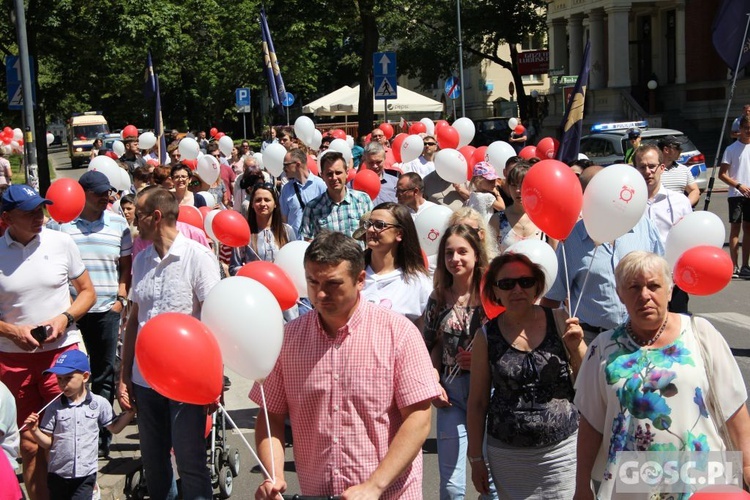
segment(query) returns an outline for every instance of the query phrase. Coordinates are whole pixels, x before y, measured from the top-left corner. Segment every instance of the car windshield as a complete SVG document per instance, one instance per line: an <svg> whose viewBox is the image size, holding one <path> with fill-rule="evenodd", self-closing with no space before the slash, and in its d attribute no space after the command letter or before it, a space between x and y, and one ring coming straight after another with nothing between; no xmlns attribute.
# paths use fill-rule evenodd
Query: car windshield
<svg viewBox="0 0 750 500"><path fill-rule="evenodd" d="M94 125L73 126L73 134L76 139L82 140L95 139L99 133L108 133L108 129L106 124L98 124Z"/></svg>

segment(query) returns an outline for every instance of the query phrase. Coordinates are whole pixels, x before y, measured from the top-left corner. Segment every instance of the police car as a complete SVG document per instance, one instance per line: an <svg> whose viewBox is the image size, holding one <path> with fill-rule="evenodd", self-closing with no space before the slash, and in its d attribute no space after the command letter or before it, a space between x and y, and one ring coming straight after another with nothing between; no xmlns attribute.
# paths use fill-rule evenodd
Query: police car
<svg viewBox="0 0 750 500"><path fill-rule="evenodd" d="M682 131L663 128L648 128L648 121L637 121L635 122L601 123L591 127L591 134L585 136L581 139L580 152L585 155L596 164L605 166L624 162L625 152L631 147L627 134L629 128L640 128L642 140L641 144L655 144L659 139L669 136L674 136L683 142L681 155L678 161L690 168L700 190L704 191L707 187L706 161L704 156Z"/></svg>

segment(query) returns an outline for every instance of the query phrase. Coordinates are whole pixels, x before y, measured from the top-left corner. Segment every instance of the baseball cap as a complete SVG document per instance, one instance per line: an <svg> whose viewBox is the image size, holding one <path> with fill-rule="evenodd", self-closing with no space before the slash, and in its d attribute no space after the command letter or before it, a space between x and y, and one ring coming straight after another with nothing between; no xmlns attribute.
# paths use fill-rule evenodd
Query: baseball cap
<svg viewBox="0 0 750 500"><path fill-rule="evenodd" d="M41 204L51 205L53 202L40 196L38 192L26 184L16 184L11 186L3 193L2 200L2 210L7 211L17 209L24 211L30 211L35 209Z"/></svg>
<svg viewBox="0 0 750 500"><path fill-rule="evenodd" d="M364 227L364 223L370 218L371 212L370 210L362 215L359 222L359 227L353 232L352 237L356 240L362 240L366 232L366 228Z"/></svg>
<svg viewBox="0 0 750 500"><path fill-rule="evenodd" d="M473 177L481 176L485 179L490 180L494 180L499 178L493 166L486 162L478 162L473 169Z"/></svg>
<svg viewBox="0 0 750 500"><path fill-rule="evenodd" d="M657 142L657 147L661 148L668 147L673 147L681 149L683 144L684 144L684 140L675 136L665 136L667 137L660 138Z"/></svg>
<svg viewBox="0 0 750 500"><path fill-rule="evenodd" d="M641 136L641 131L639 128L635 127L630 129L629 129L627 133L629 139L633 139L637 138Z"/></svg>
<svg viewBox="0 0 750 500"><path fill-rule="evenodd" d="M52 367L44 371L44 373L50 373L58 375L66 375L77 371L80 372L91 372L88 358L85 353L76 349L66 351L59 356Z"/></svg>
<svg viewBox="0 0 750 500"><path fill-rule="evenodd" d="M114 189L111 185L106 175L98 171L92 170L86 172L80 177L78 182L85 191L91 191L97 194L101 194Z"/></svg>

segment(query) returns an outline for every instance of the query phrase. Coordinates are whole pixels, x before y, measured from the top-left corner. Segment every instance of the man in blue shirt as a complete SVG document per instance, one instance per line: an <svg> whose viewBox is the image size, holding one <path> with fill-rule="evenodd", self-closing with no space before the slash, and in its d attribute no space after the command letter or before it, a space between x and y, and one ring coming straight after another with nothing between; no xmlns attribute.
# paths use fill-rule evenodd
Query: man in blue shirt
<svg viewBox="0 0 750 500"><path fill-rule="evenodd" d="M294 229L297 236L299 237L303 211L306 205L326 191L326 185L324 181L310 172L307 166L307 158L305 153L302 149L296 148L289 151L284 158L284 170L289 180L282 188L279 199L281 213L284 221Z"/></svg>

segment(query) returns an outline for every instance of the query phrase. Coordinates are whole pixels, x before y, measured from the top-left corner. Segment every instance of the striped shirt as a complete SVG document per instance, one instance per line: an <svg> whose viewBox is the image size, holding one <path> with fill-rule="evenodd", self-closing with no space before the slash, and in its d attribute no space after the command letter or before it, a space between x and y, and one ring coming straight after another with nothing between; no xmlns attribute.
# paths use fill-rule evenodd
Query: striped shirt
<svg viewBox="0 0 750 500"><path fill-rule="evenodd" d="M673 163L672 165L664 170L661 177L661 184L668 190L680 192L684 192L686 186L695 183L696 181L688 167L679 163Z"/></svg>
<svg viewBox="0 0 750 500"><path fill-rule="evenodd" d="M611 243L603 243L597 248L595 243L586 232L583 220L577 222L569 237L559 245L556 252L558 260L558 277L545 297L555 301L564 301L567 297L566 275L569 277L572 307L573 311L581 301L576 315L582 323L607 329L615 328L626 319L627 313L616 292L614 270L621 259L631 251L641 250L663 255L664 251L659 232L646 213L632 229ZM590 267L590 272L584 291L582 287ZM564 250L567 263L567 275L563 257Z"/></svg>
<svg viewBox="0 0 750 500"><path fill-rule="evenodd" d="M312 239L319 233L324 230L336 231L351 236L358 227L361 216L373 209L372 201L366 193L346 188L346 195L340 203L333 202L327 192L314 199L305 207L299 234L301 239Z"/></svg>
<svg viewBox="0 0 750 500"><path fill-rule="evenodd" d="M47 227L69 234L79 248L85 266L88 271L95 289L97 297L96 304L88 311L94 313L106 312L113 306L118 294L119 284L119 259L126 256L130 256L132 251L132 242L130 230L126 218L105 210L97 221L88 221L80 217L71 222L61 225L51 220ZM76 294L72 288L71 293Z"/></svg>
<svg viewBox="0 0 750 500"><path fill-rule="evenodd" d="M302 495L339 495L350 487L366 481L384 458L395 435L402 424L401 409L420 402L435 399L440 391L425 345L417 328L406 317L361 299L348 322L331 339L322 326L317 313L309 313L287 324L280 355L273 370L263 383L268 411L276 414L289 415L295 440L294 457ZM422 456L420 452L410 466L383 492L382 499L422 499ZM256 382L249 397L258 404L262 404L260 388Z"/></svg>

